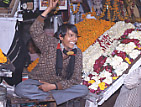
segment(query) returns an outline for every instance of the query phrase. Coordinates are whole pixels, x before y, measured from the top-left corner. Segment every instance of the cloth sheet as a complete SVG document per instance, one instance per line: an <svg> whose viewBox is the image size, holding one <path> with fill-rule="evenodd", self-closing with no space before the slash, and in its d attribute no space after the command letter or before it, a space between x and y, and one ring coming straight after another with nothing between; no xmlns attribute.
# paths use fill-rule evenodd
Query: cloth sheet
<svg viewBox="0 0 141 107"><path fill-rule="evenodd" d="M3 53L7 54L8 51L12 43L14 37L15 31L15 27L17 20L15 19L11 19L3 18L1 19L0 17L0 49L2 49Z"/></svg>

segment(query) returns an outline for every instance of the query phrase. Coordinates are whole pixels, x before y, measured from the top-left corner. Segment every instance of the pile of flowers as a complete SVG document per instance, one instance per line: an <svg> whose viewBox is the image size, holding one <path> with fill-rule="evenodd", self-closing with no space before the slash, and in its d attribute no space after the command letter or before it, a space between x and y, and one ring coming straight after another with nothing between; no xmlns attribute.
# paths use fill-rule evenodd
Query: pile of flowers
<svg viewBox="0 0 141 107"><path fill-rule="evenodd" d="M87 19L83 20L83 21L76 24L75 24L78 30L78 31L80 37L78 38L77 45L82 51L83 52L91 45L95 42L96 39L106 31L112 27L115 23L113 22L102 20L88 19Z"/></svg>
<svg viewBox="0 0 141 107"><path fill-rule="evenodd" d="M0 63L6 63L7 62L7 58L3 53L1 49L0 50Z"/></svg>
<svg viewBox="0 0 141 107"><path fill-rule="evenodd" d="M119 78L133 62L140 54L141 56L141 31L136 31L134 26L130 23L118 22L117 23L97 39L95 43L88 48L84 53L83 51L83 69L84 73L83 78L83 84L87 86L92 93L99 94L102 92L112 84L115 80Z"/></svg>

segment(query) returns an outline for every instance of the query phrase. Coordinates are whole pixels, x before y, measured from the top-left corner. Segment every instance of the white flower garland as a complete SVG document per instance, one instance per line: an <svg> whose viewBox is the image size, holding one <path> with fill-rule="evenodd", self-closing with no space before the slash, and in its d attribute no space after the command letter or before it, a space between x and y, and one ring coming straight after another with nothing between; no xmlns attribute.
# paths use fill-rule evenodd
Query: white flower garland
<svg viewBox="0 0 141 107"><path fill-rule="evenodd" d="M108 30L96 40L96 42L92 45L84 52L83 53L83 71L84 75L83 76L83 80L88 82L88 88L94 92L95 93L99 93L100 91L100 86L102 90L103 89L107 87L108 87L108 85L112 84L113 81L123 74L124 71L128 68L131 61L130 62L130 58L135 59L137 58L139 54L141 54L140 50L135 48L137 47L135 43L133 42L125 43L121 43L121 41L117 40L124 34L127 29L135 29L134 25L130 23L126 23L122 21L119 21L112 27ZM116 74L113 74L105 69L102 70L104 71L97 72L99 71L94 72L94 64L95 64L97 59L101 57L103 59L106 58L106 61L102 67L106 67L110 66L115 70L111 71L115 73ZM135 39L139 40L140 45L141 43L141 31L132 31L132 32L128 34L128 38L131 39ZM123 52L118 54L121 54L119 55L112 55L115 49L118 52ZM123 56L126 54L128 56ZM112 75L116 75L117 76L112 76ZM98 64L95 66L98 66L99 68ZM104 56L102 57L100 56Z"/></svg>
<svg viewBox="0 0 141 107"><path fill-rule="evenodd" d="M107 56L111 54L115 48L119 43L120 42L114 39L117 39L122 36L122 35L125 31L127 29L132 29L130 28L134 29L135 27L134 25L130 23L126 23L123 21L118 21L120 22L116 22L116 24L108 30L102 35L98 38L101 39L102 39L104 35L109 35L110 39L110 41L113 41L105 51L103 51L100 45L97 41L92 45L84 52L83 53L83 69L84 73L88 75L89 74L92 72L93 72L93 64L94 64L96 59L102 55ZM133 35L130 36L133 37Z"/></svg>

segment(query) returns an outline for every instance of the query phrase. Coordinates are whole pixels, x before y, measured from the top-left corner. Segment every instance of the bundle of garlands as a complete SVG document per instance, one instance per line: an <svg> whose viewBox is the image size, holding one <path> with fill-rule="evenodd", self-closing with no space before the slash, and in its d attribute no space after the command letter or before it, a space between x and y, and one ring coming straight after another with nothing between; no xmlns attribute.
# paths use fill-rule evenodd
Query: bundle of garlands
<svg viewBox="0 0 141 107"><path fill-rule="evenodd" d="M84 20L83 21L76 24L75 24L78 30L79 35L80 37L78 39L77 45L82 51L83 52L91 45L95 42L96 39L100 36L106 31L112 27L115 23L113 22L108 21L104 20L87 19L86 19Z"/></svg>

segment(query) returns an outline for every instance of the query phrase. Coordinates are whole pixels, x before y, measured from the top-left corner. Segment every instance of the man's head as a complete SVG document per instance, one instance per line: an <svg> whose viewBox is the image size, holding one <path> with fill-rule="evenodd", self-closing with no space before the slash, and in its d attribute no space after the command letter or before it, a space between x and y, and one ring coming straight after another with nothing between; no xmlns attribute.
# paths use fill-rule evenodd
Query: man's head
<svg viewBox="0 0 141 107"><path fill-rule="evenodd" d="M58 39L60 39L60 40L65 48L67 50L72 49L76 43L77 42L78 32L76 26L72 24L64 24L60 26L58 30L55 34L54 36Z"/></svg>

